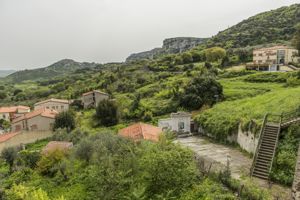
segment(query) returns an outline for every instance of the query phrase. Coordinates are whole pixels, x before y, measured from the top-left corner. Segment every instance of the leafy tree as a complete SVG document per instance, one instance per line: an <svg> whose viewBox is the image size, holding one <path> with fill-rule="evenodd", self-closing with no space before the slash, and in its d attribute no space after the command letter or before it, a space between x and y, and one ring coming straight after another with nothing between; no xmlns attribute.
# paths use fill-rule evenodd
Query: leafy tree
<svg viewBox="0 0 300 200"><path fill-rule="evenodd" d="M91 159L94 152L93 143L92 141L88 140L83 140L83 142L82 140L76 148L75 151L75 156L81 160L83 160L87 163L89 163Z"/></svg>
<svg viewBox="0 0 300 200"><path fill-rule="evenodd" d="M58 129L59 128L67 128L68 131L73 130L75 127L75 120L74 113L71 111L65 111L63 112L62 112L57 115L56 114L54 125L54 130Z"/></svg>
<svg viewBox="0 0 300 200"><path fill-rule="evenodd" d="M115 102L111 100L104 100L100 102L99 103L96 109L96 117L99 121L100 126L101 125L108 126L112 126L117 124L119 120L118 112L118 108Z"/></svg>
<svg viewBox="0 0 300 200"><path fill-rule="evenodd" d="M21 89L16 89L15 91L14 89L13 95L15 96L20 93L23 92Z"/></svg>
<svg viewBox="0 0 300 200"><path fill-rule="evenodd" d="M0 91L0 99L5 99L7 96L6 92L2 91Z"/></svg>
<svg viewBox="0 0 300 200"><path fill-rule="evenodd" d="M183 191L188 188L194 183L197 172L195 164L193 161L193 157L192 152L186 149L170 144L162 142L159 146L153 148L145 153L141 160L141 164L144 175L143 176L146 187L146 193L149 199L154 195L159 195L166 196L170 190L172 192L172 197L179 195Z"/></svg>
<svg viewBox="0 0 300 200"><path fill-rule="evenodd" d="M13 147L9 147L4 149L3 149L1 153L1 156L6 162L9 166L10 170L10 172L12 172L13 166L18 154L17 149Z"/></svg>
<svg viewBox="0 0 300 200"><path fill-rule="evenodd" d="M32 152L27 150L24 150L19 152L18 160L20 161L23 166L28 167L34 169L37 165L38 160L39 162L40 157L40 153L35 151Z"/></svg>
<svg viewBox="0 0 300 200"><path fill-rule="evenodd" d="M224 67L229 66L230 61L228 57L229 56L226 56L222 58L221 66Z"/></svg>
<svg viewBox="0 0 300 200"><path fill-rule="evenodd" d="M185 108L191 110L193 110L198 109L205 104L210 105L214 104L215 103L220 99L223 97L223 89L221 84L217 82L214 78L210 77L205 77L201 76L193 79L189 82L189 84L184 87L184 91L180 98L180 105Z"/></svg>
<svg viewBox="0 0 300 200"><path fill-rule="evenodd" d="M74 100L70 105L74 110L78 111L83 109L84 108L83 105L82 100Z"/></svg>
<svg viewBox="0 0 300 200"><path fill-rule="evenodd" d="M191 53L186 52L181 55L183 63L184 64L190 63L193 62L193 58Z"/></svg>
<svg viewBox="0 0 300 200"><path fill-rule="evenodd" d="M218 47L211 47L213 48L206 49L205 52L206 60L209 62L214 62L218 61L222 59L226 56L226 50L222 48Z"/></svg>
<svg viewBox="0 0 300 200"><path fill-rule="evenodd" d="M174 60L174 62L176 65L180 65L183 64L183 58L179 55L177 55Z"/></svg>
<svg viewBox="0 0 300 200"><path fill-rule="evenodd" d="M11 200L64 200L64 198L62 197L57 198L53 199L49 198L48 194L43 190L41 188L37 189L36 189L22 185L24 184L16 185L14 184L10 189L6 191L5 195L6 199Z"/></svg>
<svg viewBox="0 0 300 200"><path fill-rule="evenodd" d="M66 156L66 152L57 149L43 154L41 158L37 164L37 168L39 172L43 175L46 175L52 177L57 173L59 169L58 167L59 165Z"/></svg>
<svg viewBox="0 0 300 200"><path fill-rule="evenodd" d="M300 23L297 27L297 30L293 38L292 42L294 47L300 52Z"/></svg>
<svg viewBox="0 0 300 200"><path fill-rule="evenodd" d="M203 51L197 52L199 51L191 51L191 55L192 55L193 62L198 62L206 60L205 59L205 53Z"/></svg>

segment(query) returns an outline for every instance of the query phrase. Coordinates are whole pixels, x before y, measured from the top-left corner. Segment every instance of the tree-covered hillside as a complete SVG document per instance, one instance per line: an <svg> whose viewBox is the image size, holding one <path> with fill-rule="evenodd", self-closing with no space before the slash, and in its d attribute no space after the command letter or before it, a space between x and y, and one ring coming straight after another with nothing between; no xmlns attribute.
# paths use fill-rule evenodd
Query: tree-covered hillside
<svg viewBox="0 0 300 200"><path fill-rule="evenodd" d="M288 7L282 7L278 9L262 13L249 18L241 22L236 25L225 30L220 32L210 40L208 41L208 45L221 46L228 48L235 47L242 47L258 45L258 44L273 43L280 40L289 41L291 40L296 30L296 26L300 21L300 4L295 4Z"/></svg>
<svg viewBox="0 0 300 200"><path fill-rule="evenodd" d="M19 71L9 75L5 79L9 81L16 82L21 82L27 80L41 80L49 78L53 78L57 76L63 76L69 74L78 70L90 69L96 67L96 63L88 63L86 62L82 63L69 59L65 59L60 61L59 61L45 68L34 69L30 70L25 70Z"/></svg>

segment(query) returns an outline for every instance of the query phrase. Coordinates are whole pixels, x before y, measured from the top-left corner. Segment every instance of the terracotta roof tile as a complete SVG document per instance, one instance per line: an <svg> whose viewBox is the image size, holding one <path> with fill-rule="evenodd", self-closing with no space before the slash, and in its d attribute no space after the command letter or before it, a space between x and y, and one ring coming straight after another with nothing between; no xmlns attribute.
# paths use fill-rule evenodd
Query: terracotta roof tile
<svg viewBox="0 0 300 200"><path fill-rule="evenodd" d="M14 132L12 133L8 133L1 135L0 136L0 143L3 142L4 142L17 135L18 134L20 133L18 132Z"/></svg>
<svg viewBox="0 0 300 200"><path fill-rule="evenodd" d="M135 141L141 140L142 139L154 141L158 141L159 140L159 136L162 132L162 129L158 127L151 125L143 123L137 123L122 129L120 130L119 131L119 135L133 139Z"/></svg>
<svg viewBox="0 0 300 200"><path fill-rule="evenodd" d="M23 120L32 118L36 116L40 115L44 117L52 118L56 118L54 117L59 113L56 111L51 109L47 109L43 108L41 109L35 110L32 112L27 113L23 116L18 117L15 119L14 119L12 123L15 123Z"/></svg>
<svg viewBox="0 0 300 200"><path fill-rule="evenodd" d="M30 110L30 107L24 106L20 106L21 105L17 106L3 107L0 107L0 113L17 113L19 109Z"/></svg>

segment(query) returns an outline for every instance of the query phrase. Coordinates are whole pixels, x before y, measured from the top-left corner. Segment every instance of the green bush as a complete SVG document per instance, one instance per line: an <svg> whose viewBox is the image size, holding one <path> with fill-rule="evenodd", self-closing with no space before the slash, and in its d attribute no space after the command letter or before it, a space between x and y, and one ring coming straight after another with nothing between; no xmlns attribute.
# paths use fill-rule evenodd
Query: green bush
<svg viewBox="0 0 300 200"><path fill-rule="evenodd" d="M98 105L96 109L96 119L99 120L99 124L105 126L112 126L117 124L119 120L118 107L116 103L114 101L110 100L102 100Z"/></svg>
<svg viewBox="0 0 300 200"><path fill-rule="evenodd" d="M180 103L180 106L190 110L200 109L203 105L212 105L223 98L223 89L220 83L217 82L214 78L210 77L196 77L189 82L189 84L184 87L184 90L179 99Z"/></svg>
<svg viewBox="0 0 300 200"><path fill-rule="evenodd" d="M73 130L75 127L75 114L71 111L65 111L63 112L62 112L57 115L56 114L54 125L54 130L61 128L60 129L66 128L69 131Z"/></svg>

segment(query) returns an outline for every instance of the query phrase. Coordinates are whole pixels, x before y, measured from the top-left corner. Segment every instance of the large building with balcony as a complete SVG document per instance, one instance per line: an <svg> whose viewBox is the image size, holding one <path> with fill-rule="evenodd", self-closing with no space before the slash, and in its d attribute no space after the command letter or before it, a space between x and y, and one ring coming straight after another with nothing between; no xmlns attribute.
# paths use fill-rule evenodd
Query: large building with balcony
<svg viewBox="0 0 300 200"><path fill-rule="evenodd" d="M253 63L249 64L246 65L247 69L252 69L260 71L289 71L289 67L285 69L286 65L288 67L290 63L298 63L300 62L298 54L298 50L288 46L284 46L282 45L280 46L276 46L264 48L256 49L253 52Z"/></svg>

